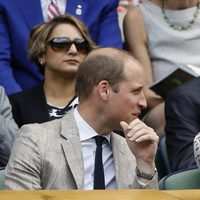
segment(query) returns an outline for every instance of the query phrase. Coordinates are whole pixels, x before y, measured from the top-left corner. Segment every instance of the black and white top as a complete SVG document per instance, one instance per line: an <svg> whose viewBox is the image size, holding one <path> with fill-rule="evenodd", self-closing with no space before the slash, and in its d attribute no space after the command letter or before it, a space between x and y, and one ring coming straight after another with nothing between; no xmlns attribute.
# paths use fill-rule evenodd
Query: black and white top
<svg viewBox="0 0 200 200"><path fill-rule="evenodd" d="M58 107L51 105L48 103L47 104L48 108L49 118L50 121L56 119L62 118L67 112L73 108L75 108L78 104L78 97L76 96L74 96L72 100L71 100L67 106L63 107Z"/></svg>

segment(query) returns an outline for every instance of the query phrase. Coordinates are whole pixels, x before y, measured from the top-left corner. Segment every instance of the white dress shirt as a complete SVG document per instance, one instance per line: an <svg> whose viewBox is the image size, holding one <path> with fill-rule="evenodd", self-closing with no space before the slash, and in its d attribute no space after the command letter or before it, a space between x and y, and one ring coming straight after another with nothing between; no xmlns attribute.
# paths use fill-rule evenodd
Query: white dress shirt
<svg viewBox="0 0 200 200"><path fill-rule="evenodd" d="M44 20L45 22L48 21L48 17L47 15L48 9L49 3L50 5L51 0L40 0L41 4L42 11ZM67 1L68 0L57 0L57 5L61 14L64 14L65 12Z"/></svg>
<svg viewBox="0 0 200 200"><path fill-rule="evenodd" d="M91 190L93 189L94 177L94 165L95 159L96 145L95 141L94 136L98 135L96 131L91 127L87 123L81 116L76 108L74 111L75 121L76 121L79 133L82 149L84 164L84 189L87 190ZM115 176L115 171L114 162L111 144L110 143L110 135L104 137L108 140L105 140L102 146L102 154L104 170L105 180L105 188L108 189L117 189L117 186Z"/></svg>

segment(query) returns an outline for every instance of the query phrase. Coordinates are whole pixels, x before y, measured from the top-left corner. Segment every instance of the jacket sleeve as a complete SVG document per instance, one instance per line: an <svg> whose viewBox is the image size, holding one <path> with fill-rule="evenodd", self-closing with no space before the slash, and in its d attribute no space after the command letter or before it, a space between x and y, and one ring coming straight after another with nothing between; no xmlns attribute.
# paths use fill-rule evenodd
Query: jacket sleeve
<svg viewBox="0 0 200 200"><path fill-rule="evenodd" d="M121 32L119 27L117 10L118 4L118 0L109 0L106 7L105 7L103 12L102 12L100 21L98 38L97 44L104 47L109 47L122 48L122 43Z"/></svg>
<svg viewBox="0 0 200 200"><path fill-rule="evenodd" d="M20 86L16 81L14 77L12 68L11 63L12 58L11 57L12 52L11 51L11 41L9 35L10 35L9 30L9 28L5 18L6 14L4 10L0 4L0 85L1 85L5 88L6 94L9 94L21 91L21 87Z"/></svg>
<svg viewBox="0 0 200 200"><path fill-rule="evenodd" d="M0 164L2 165L6 165L8 161L13 144L15 139L18 134L18 128L12 116L11 106L7 97L5 94L4 90L1 86L0 89Z"/></svg>
<svg viewBox="0 0 200 200"><path fill-rule="evenodd" d="M6 167L5 174L5 189L12 190L35 190L42 189L41 184L41 165L42 161L41 156L40 141L38 135L42 135L43 134L39 131L41 130L36 130L31 126L33 125L24 125L20 130L20 134L16 141L14 145L13 150L8 163Z"/></svg>
<svg viewBox="0 0 200 200"><path fill-rule="evenodd" d="M188 168L189 167L196 167L193 151L193 140L195 136L199 131L199 126L198 108L193 101L195 101L194 96L192 97L185 92L181 91L177 88L169 94L166 100L165 110L166 120L165 133L166 131L166 141L169 158L172 169L172 171L175 171Z"/></svg>

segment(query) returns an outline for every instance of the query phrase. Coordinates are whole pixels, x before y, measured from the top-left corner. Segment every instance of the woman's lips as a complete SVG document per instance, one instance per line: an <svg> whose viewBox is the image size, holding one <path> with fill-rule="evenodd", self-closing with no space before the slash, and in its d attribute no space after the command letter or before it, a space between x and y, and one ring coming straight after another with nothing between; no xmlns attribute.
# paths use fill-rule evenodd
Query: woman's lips
<svg viewBox="0 0 200 200"><path fill-rule="evenodd" d="M74 65L80 63L78 61L73 59L66 60L67 63Z"/></svg>

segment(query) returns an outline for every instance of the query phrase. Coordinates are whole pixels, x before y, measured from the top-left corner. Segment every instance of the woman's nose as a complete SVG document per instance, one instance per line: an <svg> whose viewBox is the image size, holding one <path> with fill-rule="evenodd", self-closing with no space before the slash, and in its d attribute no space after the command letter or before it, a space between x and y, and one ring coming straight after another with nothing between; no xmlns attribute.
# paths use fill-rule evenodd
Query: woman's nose
<svg viewBox="0 0 200 200"><path fill-rule="evenodd" d="M78 52L76 47L74 43L73 42L68 51L68 54L77 54Z"/></svg>

